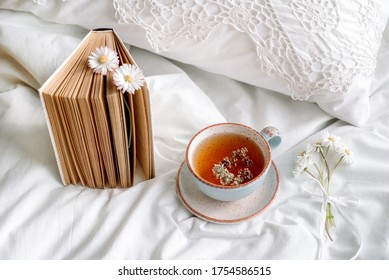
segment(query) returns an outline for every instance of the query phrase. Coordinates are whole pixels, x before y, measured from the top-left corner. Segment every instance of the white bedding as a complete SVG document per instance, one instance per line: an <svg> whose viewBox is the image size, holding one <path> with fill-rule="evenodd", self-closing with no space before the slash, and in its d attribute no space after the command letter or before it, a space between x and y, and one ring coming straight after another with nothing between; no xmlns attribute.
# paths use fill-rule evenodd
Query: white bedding
<svg viewBox="0 0 389 280"><path fill-rule="evenodd" d="M317 104L292 100L289 96L251 85L180 62L170 60L141 48L131 47L130 51L138 65L145 73L150 90L155 151L156 178L141 182L128 189L98 190L75 186L62 186L37 90L75 47L89 30L76 25L49 22L26 12L0 9L0 259L316 259L321 246L323 259L350 259L356 254L358 259L389 259L389 84L389 29L385 30L377 61L377 67L370 90L370 116L364 125L357 127L340 120L322 110ZM187 143L197 131L211 124L225 121L242 123L259 130L268 125L274 125L282 131L283 143L274 153L274 161L278 168L280 179L280 187L277 197L268 209L252 219L236 224L221 225L207 222L191 214L181 202L176 193L176 175L184 156ZM320 190L311 180L293 177L292 172L296 157L307 144L316 140L325 129L341 137L354 152L355 163L338 171L333 179L332 196L352 196L360 200L356 208L338 206L342 213L334 212L337 226L333 232L334 242L327 239L320 245L321 199L307 194L305 190L320 194ZM342 218L342 214L348 216L354 227Z"/></svg>

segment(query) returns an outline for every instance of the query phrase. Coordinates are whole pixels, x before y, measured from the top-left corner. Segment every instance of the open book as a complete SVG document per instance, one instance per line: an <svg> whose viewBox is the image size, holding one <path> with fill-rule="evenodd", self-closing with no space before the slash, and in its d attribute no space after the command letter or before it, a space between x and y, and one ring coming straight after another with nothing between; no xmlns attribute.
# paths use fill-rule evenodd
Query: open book
<svg viewBox="0 0 389 280"><path fill-rule="evenodd" d="M58 164L62 180L65 185L72 184L80 184L93 188L116 187L128 187L133 185L137 161L141 165L146 179L154 177L153 143L152 134L149 95L146 83L132 94L118 90L113 81L113 75L110 71L105 75L95 73L88 65L88 58L95 49L104 46L113 49L118 55L120 64L136 64L129 52L116 33L111 29L95 29L90 32L75 50L39 90Z"/></svg>

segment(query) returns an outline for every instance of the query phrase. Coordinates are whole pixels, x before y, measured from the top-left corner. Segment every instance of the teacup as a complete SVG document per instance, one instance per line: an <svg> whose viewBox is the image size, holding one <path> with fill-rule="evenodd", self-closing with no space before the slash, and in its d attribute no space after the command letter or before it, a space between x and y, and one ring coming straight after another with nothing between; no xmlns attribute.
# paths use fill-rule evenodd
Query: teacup
<svg viewBox="0 0 389 280"><path fill-rule="evenodd" d="M268 171L272 162L272 150L276 149L281 142L281 137L279 131L274 127L266 127L260 132L250 127L241 124L233 123L218 123L205 128L197 133L189 142L186 152L186 163L193 181L204 194L214 199L224 201L233 201L241 199L248 196L258 189L264 182Z"/></svg>

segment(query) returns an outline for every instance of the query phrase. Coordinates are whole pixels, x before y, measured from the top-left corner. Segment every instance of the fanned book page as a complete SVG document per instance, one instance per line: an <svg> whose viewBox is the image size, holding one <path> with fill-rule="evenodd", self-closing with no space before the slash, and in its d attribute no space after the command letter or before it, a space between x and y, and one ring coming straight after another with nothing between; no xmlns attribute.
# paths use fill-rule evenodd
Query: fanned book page
<svg viewBox="0 0 389 280"><path fill-rule="evenodd" d="M75 185L80 184L91 188L120 187L125 188L133 185L137 161L141 165L146 180L154 177L153 143L150 110L149 95L146 82L132 94L118 89L115 84L112 72L103 73L96 73L88 64L88 60L92 52L101 47L107 47L117 53L119 64L136 65L128 50L115 32L111 29L97 29L91 31L68 58L46 82L40 89L40 94L57 160L62 180L65 185L71 184Z"/></svg>

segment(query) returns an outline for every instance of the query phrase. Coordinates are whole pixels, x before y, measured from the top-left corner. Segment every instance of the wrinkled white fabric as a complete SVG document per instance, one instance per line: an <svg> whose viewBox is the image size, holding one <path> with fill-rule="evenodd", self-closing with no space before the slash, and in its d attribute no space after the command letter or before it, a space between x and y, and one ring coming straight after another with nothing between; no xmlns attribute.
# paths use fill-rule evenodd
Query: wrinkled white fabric
<svg viewBox="0 0 389 280"><path fill-rule="evenodd" d="M307 144L315 140L325 128L342 137L354 152L356 162L346 168L339 168L333 180L332 196L354 196L361 202L357 208L341 208L358 229L364 243L356 259L389 259L389 187L389 129L389 75L388 71L389 51L389 32L384 34L384 42L378 58L377 73L374 77L371 95L371 115L363 127L354 127L336 119L313 104L294 101L288 97L177 62L173 62L142 49L131 47L130 51L145 74L150 87L157 177L137 184L129 189L95 190L77 186L62 186L37 89L51 74L77 45L88 31L77 26L47 23L30 14L0 10L0 259L316 259L320 238L318 230L321 220L321 201L306 194L305 190L320 194L318 187L306 178L293 178L292 173L295 157ZM239 224L222 225L206 222L194 216L183 206L175 192L177 168L184 158L185 146L196 131L210 124L223 121L239 122L260 129L268 125L274 125L282 131L284 141L273 155L280 174L280 191L271 207L255 218ZM333 232L334 242L324 239L322 250L322 259L351 259L360 245L351 228L334 211L337 227Z"/></svg>

